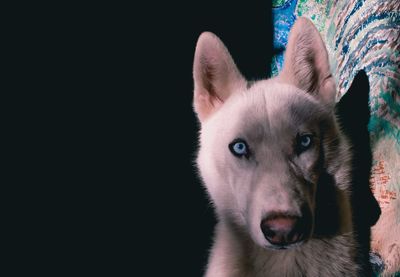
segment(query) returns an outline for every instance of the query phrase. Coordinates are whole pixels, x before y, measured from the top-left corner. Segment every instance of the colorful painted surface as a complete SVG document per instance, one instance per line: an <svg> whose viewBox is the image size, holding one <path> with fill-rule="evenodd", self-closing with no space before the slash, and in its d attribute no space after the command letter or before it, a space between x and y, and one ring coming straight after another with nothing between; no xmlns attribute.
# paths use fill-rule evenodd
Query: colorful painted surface
<svg viewBox="0 0 400 277"><path fill-rule="evenodd" d="M272 72L275 76L282 68L284 51L289 31L297 17L304 16L312 21L320 32L327 46L332 71L338 87L337 102L345 94L359 70L364 70L369 78L370 86L370 104L371 114L369 126L373 156L373 166L371 176L371 187L382 208L382 214L389 205L398 205L400 198L400 1L371 0L273 0L274 31L274 46L276 54L272 61ZM397 217L400 222L400 209Z"/></svg>

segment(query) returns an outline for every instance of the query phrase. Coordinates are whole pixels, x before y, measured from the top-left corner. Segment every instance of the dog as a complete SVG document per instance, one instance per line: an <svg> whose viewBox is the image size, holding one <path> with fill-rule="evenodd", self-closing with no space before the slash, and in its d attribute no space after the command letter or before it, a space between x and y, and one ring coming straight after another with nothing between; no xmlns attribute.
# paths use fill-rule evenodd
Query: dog
<svg viewBox="0 0 400 277"><path fill-rule="evenodd" d="M214 206L218 221L215 232L215 239L210 255L205 277L284 276L360 276L362 271L357 255L359 247L354 231L351 200L352 154L349 141L340 129L335 113L336 85L330 70L327 51L320 35L312 22L304 18L299 18L290 31L282 72L277 76L269 79L249 82L242 76L225 46L216 35L206 32L201 34L196 45L193 68L194 86L193 108L200 123L199 146L196 163L200 177Z"/></svg>

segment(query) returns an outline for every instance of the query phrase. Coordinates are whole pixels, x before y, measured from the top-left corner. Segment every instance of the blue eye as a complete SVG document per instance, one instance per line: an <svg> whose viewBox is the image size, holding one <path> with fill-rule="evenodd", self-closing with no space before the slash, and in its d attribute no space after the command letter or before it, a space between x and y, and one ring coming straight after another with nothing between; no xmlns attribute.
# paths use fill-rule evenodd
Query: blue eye
<svg viewBox="0 0 400 277"><path fill-rule="evenodd" d="M311 144L311 140L310 136L302 136L301 139L300 144L301 142L301 146L306 147L307 147Z"/></svg>
<svg viewBox="0 0 400 277"><path fill-rule="evenodd" d="M248 147L246 142L242 139L235 139L234 141L229 144L229 148L233 155L240 157L244 156L248 157L249 153Z"/></svg>
<svg viewBox="0 0 400 277"><path fill-rule="evenodd" d="M302 135L298 136L298 149L302 152L308 149L312 144L312 135L306 134L308 135Z"/></svg>

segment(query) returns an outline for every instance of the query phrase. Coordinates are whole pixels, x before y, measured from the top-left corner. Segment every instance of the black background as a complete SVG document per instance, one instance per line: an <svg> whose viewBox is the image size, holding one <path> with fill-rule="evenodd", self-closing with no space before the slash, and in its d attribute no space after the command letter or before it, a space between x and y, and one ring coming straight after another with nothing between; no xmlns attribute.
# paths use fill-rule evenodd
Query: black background
<svg viewBox="0 0 400 277"><path fill-rule="evenodd" d="M192 108L193 86L192 72L194 52L198 36L206 30L217 34L228 48L242 74L250 80L268 78L272 49L271 1L206 1L168 1L121 4L104 2L57 5L36 5L19 7L18 11L24 18L14 36L23 38L16 48L25 65L21 67L28 75L22 79L28 86L27 109L23 120L32 126L20 139L30 138L26 149L34 152L25 162L30 170L25 173L27 187L23 197L18 193L22 205L17 204L15 219L22 224L17 233L21 248L14 247L15 256L22 257L26 266L17 268L52 276L105 274L111 276L202 276L206 265L215 223L213 209L197 175L194 163L196 157L198 122Z"/></svg>

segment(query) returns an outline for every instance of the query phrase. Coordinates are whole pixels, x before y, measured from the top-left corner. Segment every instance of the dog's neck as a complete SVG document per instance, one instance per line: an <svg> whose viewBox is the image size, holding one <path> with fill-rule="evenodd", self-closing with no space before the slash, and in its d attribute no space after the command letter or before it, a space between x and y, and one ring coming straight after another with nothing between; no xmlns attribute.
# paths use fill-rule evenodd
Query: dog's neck
<svg viewBox="0 0 400 277"><path fill-rule="evenodd" d="M354 243L352 233L343 234L328 238L312 238L300 245L286 250L270 250L253 245L253 249L251 257L252 268L249 276L259 277L264 276L345 276L340 272L349 272L349 268L355 267L354 257L349 256Z"/></svg>

